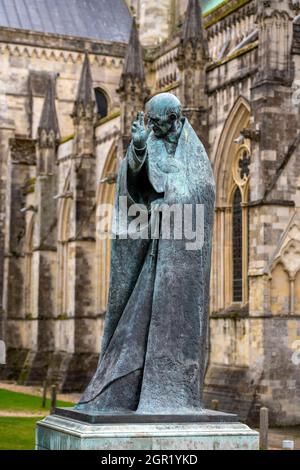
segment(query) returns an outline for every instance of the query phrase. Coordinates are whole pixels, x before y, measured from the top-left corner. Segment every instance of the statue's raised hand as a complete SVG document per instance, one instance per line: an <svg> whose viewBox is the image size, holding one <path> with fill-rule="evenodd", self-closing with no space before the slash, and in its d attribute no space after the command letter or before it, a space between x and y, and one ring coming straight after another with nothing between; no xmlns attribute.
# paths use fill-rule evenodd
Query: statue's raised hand
<svg viewBox="0 0 300 470"><path fill-rule="evenodd" d="M139 112L137 116L137 118L134 122L132 126L132 138L134 147L139 150L143 150L146 146L147 140L151 131L151 129L146 129L144 119L144 114L143 112Z"/></svg>

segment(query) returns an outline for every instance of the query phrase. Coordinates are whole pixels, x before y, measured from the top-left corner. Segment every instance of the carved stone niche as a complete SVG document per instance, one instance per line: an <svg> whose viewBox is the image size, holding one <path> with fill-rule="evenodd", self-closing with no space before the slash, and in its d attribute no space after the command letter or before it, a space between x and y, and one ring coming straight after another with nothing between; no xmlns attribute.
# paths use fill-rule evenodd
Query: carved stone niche
<svg viewBox="0 0 300 470"><path fill-rule="evenodd" d="M271 263L273 267L274 265L280 261L291 278L294 278L297 273L300 269L300 222L294 219L293 223L292 223L283 236Z"/></svg>
<svg viewBox="0 0 300 470"><path fill-rule="evenodd" d="M296 240L291 240L282 252L281 257L282 262L284 265L291 278L295 278L295 277L297 273L300 269L300 242Z"/></svg>
<svg viewBox="0 0 300 470"><path fill-rule="evenodd" d="M297 223L293 223L287 231L281 242L281 244L274 259L273 259L270 271L270 309L273 314L277 314L300 315L300 230Z"/></svg>

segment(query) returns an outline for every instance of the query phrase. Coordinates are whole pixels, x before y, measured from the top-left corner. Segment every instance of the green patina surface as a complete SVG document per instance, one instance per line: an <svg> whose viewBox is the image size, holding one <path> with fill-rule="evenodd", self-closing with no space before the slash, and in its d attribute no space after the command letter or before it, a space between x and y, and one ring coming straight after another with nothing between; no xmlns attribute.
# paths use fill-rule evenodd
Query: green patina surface
<svg viewBox="0 0 300 470"><path fill-rule="evenodd" d="M131 424L99 425L91 425L53 415L37 423L37 449L42 450L104 450L111 449L124 451L129 450L153 450L157 449L174 450L258 450L258 434L243 424L237 423L202 423L192 424L184 423L154 424L150 425L146 423L138 425Z"/></svg>

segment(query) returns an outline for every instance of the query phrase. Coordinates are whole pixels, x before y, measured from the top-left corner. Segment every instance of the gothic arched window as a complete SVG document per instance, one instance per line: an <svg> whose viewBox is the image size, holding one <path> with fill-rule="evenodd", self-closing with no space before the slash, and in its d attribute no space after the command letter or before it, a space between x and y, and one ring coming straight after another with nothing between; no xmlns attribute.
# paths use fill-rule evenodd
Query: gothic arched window
<svg viewBox="0 0 300 470"><path fill-rule="evenodd" d="M112 208L115 195L115 186L113 183L113 178L110 182L107 178L111 175L114 175L117 170L117 143L114 142L106 158L106 160L102 174L103 181L99 183L97 194L96 227L96 232L99 236L96 239L96 255L97 259L96 264L96 309L97 314L103 314L107 308L109 285L110 261L110 238L108 234L111 227L109 222L107 225L103 223L103 212L99 209L104 209L105 206ZM110 211L105 213L105 219L108 215L111 217Z"/></svg>
<svg viewBox="0 0 300 470"><path fill-rule="evenodd" d="M96 88L95 90L95 94L97 106L98 113L101 118L106 117L108 114L108 102L106 96L103 91L99 88Z"/></svg>
<svg viewBox="0 0 300 470"><path fill-rule="evenodd" d="M219 141L219 145L214 160L214 173L216 177L216 206L214 240L213 239L211 306L212 313L232 310L238 312L245 307L246 312L249 299L249 235L251 209L249 205L251 165L251 141L242 134L243 130L250 128L250 107L248 103L243 97L239 97L229 114ZM216 96L214 107L218 107L219 100Z"/></svg>
<svg viewBox="0 0 300 470"><path fill-rule="evenodd" d="M232 213L232 258L233 290L232 288L234 302L243 302L243 218L241 202L242 202L241 192L239 187L236 187L234 194L233 200Z"/></svg>
<svg viewBox="0 0 300 470"><path fill-rule="evenodd" d="M249 148L245 143L238 148L232 167L232 174L234 181L234 185L231 202L232 222L232 248L231 246L232 272L231 276L232 282L232 289L231 300L234 302L239 302L243 303L247 302L248 296L248 275L249 253L249 211L247 206L248 198L250 167L251 157Z"/></svg>

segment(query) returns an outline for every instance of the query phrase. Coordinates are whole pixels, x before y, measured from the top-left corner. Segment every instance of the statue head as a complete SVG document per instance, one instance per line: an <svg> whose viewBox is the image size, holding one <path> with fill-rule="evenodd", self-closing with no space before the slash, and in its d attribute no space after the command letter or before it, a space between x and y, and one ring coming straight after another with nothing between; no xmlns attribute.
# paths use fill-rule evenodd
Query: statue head
<svg viewBox="0 0 300 470"><path fill-rule="evenodd" d="M148 101L146 105L146 113L148 121L148 126L152 127L154 133L156 137L165 137L168 133L173 132L179 127L182 115L182 111L181 104L177 97L170 93L162 93L155 96Z"/></svg>

